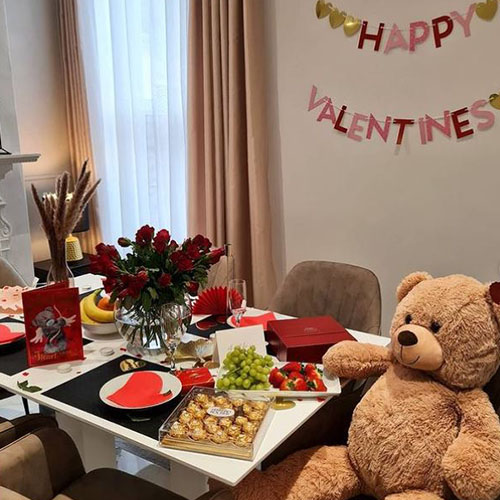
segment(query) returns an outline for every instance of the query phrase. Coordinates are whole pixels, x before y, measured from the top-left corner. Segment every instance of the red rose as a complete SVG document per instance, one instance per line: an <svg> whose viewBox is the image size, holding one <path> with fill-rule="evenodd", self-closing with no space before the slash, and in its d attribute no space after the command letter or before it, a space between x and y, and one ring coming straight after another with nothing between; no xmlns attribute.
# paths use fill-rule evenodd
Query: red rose
<svg viewBox="0 0 500 500"><path fill-rule="evenodd" d="M154 228L148 225L144 225L137 231L135 239L136 239L136 243L140 246L146 246L150 244L148 243L151 243L154 233Z"/></svg>
<svg viewBox="0 0 500 500"><path fill-rule="evenodd" d="M193 239L193 243L205 251L209 249L212 245L211 241L207 238L200 234L197 234Z"/></svg>
<svg viewBox="0 0 500 500"><path fill-rule="evenodd" d="M201 255L199 247L195 244L193 243L189 243L186 247L186 253L188 257L192 259L196 259Z"/></svg>
<svg viewBox="0 0 500 500"><path fill-rule="evenodd" d="M177 267L179 271L187 271L193 269L193 261L188 257L183 252L178 250L172 253L171 258L172 263Z"/></svg>
<svg viewBox="0 0 500 500"><path fill-rule="evenodd" d="M90 255L90 269L92 273L97 274L101 274L107 276L114 277L119 273L119 269L116 265L114 260L107 254L103 254L99 255Z"/></svg>
<svg viewBox="0 0 500 500"><path fill-rule="evenodd" d="M193 282L189 282L187 285L187 289L188 293L192 296L196 296L198 293L199 283Z"/></svg>
<svg viewBox="0 0 500 500"><path fill-rule="evenodd" d="M103 284L105 292L109 294L113 292L117 287L118 285L118 280L114 278L109 277L103 280Z"/></svg>
<svg viewBox="0 0 500 500"><path fill-rule="evenodd" d="M221 258L225 253L225 251L223 247L214 250L210 252L209 256L210 262L211 264L215 264L219 262Z"/></svg>
<svg viewBox="0 0 500 500"><path fill-rule="evenodd" d="M137 298L148 281L149 278L147 273L144 269L135 274L136 275L131 274L123 275L121 279L124 289L120 292L119 297L122 298L128 295L134 298Z"/></svg>
<svg viewBox="0 0 500 500"><path fill-rule="evenodd" d="M107 256L114 260L116 260L120 258L120 256L117 250L114 246L115 245L107 245L103 243L99 243L95 248L98 256Z"/></svg>
<svg viewBox="0 0 500 500"><path fill-rule="evenodd" d="M153 241L153 246L158 253L164 253L167 248L167 245L170 240L170 233L165 229L161 229L156 235Z"/></svg>
<svg viewBox="0 0 500 500"><path fill-rule="evenodd" d="M170 274L166 273L162 273L162 274L159 279L158 282L161 287L166 287L170 285L172 281L172 278Z"/></svg>
<svg viewBox="0 0 500 500"><path fill-rule="evenodd" d="M120 247L124 247L125 248L130 246L131 244L131 243L130 239L124 237L120 237L117 242Z"/></svg>

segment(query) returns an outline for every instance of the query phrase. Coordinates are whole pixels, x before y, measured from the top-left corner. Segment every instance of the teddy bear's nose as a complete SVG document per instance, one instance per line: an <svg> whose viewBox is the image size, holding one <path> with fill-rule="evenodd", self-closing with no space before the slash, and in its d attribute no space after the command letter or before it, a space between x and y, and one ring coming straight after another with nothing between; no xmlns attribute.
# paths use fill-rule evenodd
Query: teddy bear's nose
<svg viewBox="0 0 500 500"><path fill-rule="evenodd" d="M412 346L418 343L418 339L416 335L412 332L408 330L403 330L405 331L401 331L398 335L398 342L403 346Z"/></svg>

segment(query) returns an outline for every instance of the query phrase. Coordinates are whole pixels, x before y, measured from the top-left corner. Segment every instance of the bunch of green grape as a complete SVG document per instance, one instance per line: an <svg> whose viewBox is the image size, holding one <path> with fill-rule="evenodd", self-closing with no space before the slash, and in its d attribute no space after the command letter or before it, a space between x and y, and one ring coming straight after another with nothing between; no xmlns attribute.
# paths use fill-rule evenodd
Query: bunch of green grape
<svg viewBox="0 0 500 500"><path fill-rule="evenodd" d="M264 390L269 389L270 385L268 379L273 363L271 356L263 356L257 353L254 345L247 348L236 346L232 351L228 352L223 362L223 366L225 370L224 375L217 380L217 388L224 390Z"/></svg>

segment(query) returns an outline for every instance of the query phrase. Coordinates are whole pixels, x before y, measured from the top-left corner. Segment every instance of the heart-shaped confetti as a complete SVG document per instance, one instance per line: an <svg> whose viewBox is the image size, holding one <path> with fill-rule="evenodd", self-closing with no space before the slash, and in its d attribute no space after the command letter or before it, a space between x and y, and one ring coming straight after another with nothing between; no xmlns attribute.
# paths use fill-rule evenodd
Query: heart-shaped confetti
<svg viewBox="0 0 500 500"><path fill-rule="evenodd" d="M490 105L496 109L500 110L500 94L495 94L492 94L489 98Z"/></svg>
<svg viewBox="0 0 500 500"><path fill-rule="evenodd" d="M327 3L323 0L318 0L316 4L316 14L319 19L321 19L327 17L330 13L332 9L332 5L331 3Z"/></svg>
<svg viewBox="0 0 500 500"><path fill-rule="evenodd" d="M361 26L361 20L350 15L348 15L345 20L344 23L344 31L347 36L352 36L357 33Z"/></svg>
<svg viewBox="0 0 500 500"><path fill-rule="evenodd" d="M484 20L492 20L495 15L497 11L498 5L498 0L488 0L485 2L481 2L477 3L476 8L476 13L478 17Z"/></svg>
<svg viewBox="0 0 500 500"><path fill-rule="evenodd" d="M332 28L337 28L343 25L347 16L346 12L342 11L343 12L339 11L336 7L331 12L329 16L329 21Z"/></svg>

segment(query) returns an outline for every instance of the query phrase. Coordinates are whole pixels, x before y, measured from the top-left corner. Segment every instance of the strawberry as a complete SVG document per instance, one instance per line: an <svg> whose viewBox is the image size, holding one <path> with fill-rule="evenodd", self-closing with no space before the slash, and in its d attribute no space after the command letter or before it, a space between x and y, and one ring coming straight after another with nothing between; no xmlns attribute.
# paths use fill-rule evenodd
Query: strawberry
<svg viewBox="0 0 500 500"><path fill-rule="evenodd" d="M305 378L303 374L297 371L293 371L288 374L288 378L293 380L294 379L300 379L305 380Z"/></svg>
<svg viewBox="0 0 500 500"><path fill-rule="evenodd" d="M285 372L276 367L272 369L269 375L269 382L273 387L278 388L279 388L282 382L287 378Z"/></svg>
<svg viewBox="0 0 500 500"><path fill-rule="evenodd" d="M282 370L289 373L292 372L301 372L302 370L302 364L299 362L290 362L288 363L282 367Z"/></svg>
<svg viewBox="0 0 500 500"><path fill-rule="evenodd" d="M305 381L305 380L298 378L292 380L288 378L284 380L280 386L280 390L283 391L307 391L308 387Z"/></svg>
<svg viewBox="0 0 500 500"><path fill-rule="evenodd" d="M306 377L311 379L316 378L320 378L321 380L321 374L315 365L308 363L310 364L307 364L304 371L305 371Z"/></svg>
<svg viewBox="0 0 500 500"><path fill-rule="evenodd" d="M327 388L325 384L321 378L308 378L307 381L308 390L314 391L317 392L326 392Z"/></svg>

